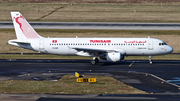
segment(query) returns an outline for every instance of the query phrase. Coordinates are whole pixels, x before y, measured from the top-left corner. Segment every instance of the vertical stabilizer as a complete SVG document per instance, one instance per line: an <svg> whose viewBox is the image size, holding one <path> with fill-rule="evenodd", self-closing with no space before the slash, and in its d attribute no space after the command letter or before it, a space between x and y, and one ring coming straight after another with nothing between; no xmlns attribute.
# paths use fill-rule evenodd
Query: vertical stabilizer
<svg viewBox="0 0 180 101"><path fill-rule="evenodd" d="M38 34L26 20L21 14L22 13L16 12L11 12L12 19L14 26L17 38L17 39L21 40L25 39L40 38L42 37L39 35Z"/></svg>

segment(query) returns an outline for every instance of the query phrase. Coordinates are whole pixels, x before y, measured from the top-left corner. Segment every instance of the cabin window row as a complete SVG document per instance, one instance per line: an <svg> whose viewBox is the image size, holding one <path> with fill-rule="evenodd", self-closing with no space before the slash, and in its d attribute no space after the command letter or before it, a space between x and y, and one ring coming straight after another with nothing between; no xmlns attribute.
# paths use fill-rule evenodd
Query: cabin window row
<svg viewBox="0 0 180 101"><path fill-rule="evenodd" d="M117 44L119 43L107 44L95 44L81 43L75 43L77 44L73 43L66 43L52 44L50 42L50 45L77 45L75 46L80 45L120 45L118 46L122 45L120 46L130 45L128 46L133 45L145 45L143 44L122 44L124 43L120 44L121 43Z"/></svg>

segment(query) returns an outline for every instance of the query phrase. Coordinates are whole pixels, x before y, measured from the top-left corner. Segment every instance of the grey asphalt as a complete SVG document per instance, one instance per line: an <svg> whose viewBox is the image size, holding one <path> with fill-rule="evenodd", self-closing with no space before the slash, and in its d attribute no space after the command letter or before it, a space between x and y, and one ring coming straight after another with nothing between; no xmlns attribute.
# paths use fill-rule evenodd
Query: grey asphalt
<svg viewBox="0 0 180 101"><path fill-rule="evenodd" d="M30 22L30 24L34 27L32 28L39 29L86 29L103 30L180 30L180 24L178 23L111 23L95 22ZM12 22L0 22L0 29L12 29L14 28Z"/></svg>
<svg viewBox="0 0 180 101"><path fill-rule="evenodd" d="M2 59L0 61L0 80L7 80L5 79L12 80L51 80L55 81L59 79L65 75L74 75L74 72L78 72L81 75L94 75L109 76L113 77L118 80L134 87L145 91L151 93L147 95L106 95L102 94L98 95L64 95L42 94L37 94L33 95L23 94L17 95L19 94L0 94L0 100L3 101L4 96L6 99L17 98L23 100L29 96L37 101L53 101L64 100L68 101L81 100L103 100L107 101L112 100L120 100L125 101L123 100L139 101L141 100L160 101L164 100L169 101L176 100L176 101L180 100L180 72L179 74L180 68L180 61L176 60L153 60L153 65L149 65L148 61L143 61L137 60L130 66L129 66L133 61L129 60L127 61L123 61L119 63L111 63L104 61L100 61L100 63L96 65L91 65L89 60L48 60L44 59L40 60L29 60L31 59L26 60L20 59L21 60L15 59L12 60Z"/></svg>

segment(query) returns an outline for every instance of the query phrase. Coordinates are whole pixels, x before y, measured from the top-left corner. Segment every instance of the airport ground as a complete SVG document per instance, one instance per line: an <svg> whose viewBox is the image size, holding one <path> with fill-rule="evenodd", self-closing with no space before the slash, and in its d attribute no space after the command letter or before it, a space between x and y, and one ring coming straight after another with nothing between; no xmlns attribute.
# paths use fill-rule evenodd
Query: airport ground
<svg viewBox="0 0 180 101"><path fill-rule="evenodd" d="M61 78L65 75L74 75L74 72L78 72L82 75L86 75L107 76L112 77L116 79L121 82L147 92L151 94L127 95L126 93L125 95L111 94L103 94L97 95L99 94L81 95L64 95L42 94L31 94L33 95L25 94L1 94L0 97L2 101L5 99L14 100L24 100L26 99L40 101L65 100L70 100L68 101L75 100L108 100L130 100L134 101L143 100L157 101L164 100L169 101L176 100L178 101L180 99L180 95L179 68L180 60L165 60L167 61L155 60L153 61L153 65L149 65L148 61L137 60L134 62L130 60L126 61L123 61L119 63L109 63L105 61L100 61L100 63L96 65L91 65L89 60L74 60L68 59L62 60L64 59L52 60L24 60L13 60L1 59L0 62L1 63L0 70L1 71L0 76L1 80L46 80L52 80L55 82Z"/></svg>
<svg viewBox="0 0 180 101"><path fill-rule="evenodd" d="M154 60L153 65L149 65L148 61L144 60L130 60L124 61L120 63L108 63L104 61L100 61L99 65L91 65L89 60L79 60L64 59L52 60L51 59L45 60L37 59L39 60L23 60L11 59L11 57L7 57L0 60L0 77L2 81L7 79L14 80L56 80L60 79L64 75L68 74L72 75L75 71L85 75L92 75L109 76L141 90L142 90L147 92L151 94L141 95L108 95L104 94L96 95L98 94L82 95L64 95L42 94L0 94L0 100L3 101L11 100L12 101L16 100L21 101L27 100L42 101L52 101L64 100L68 101L77 100L106 100L104 101L113 100L125 100L138 101L143 100L156 101L160 101L164 100L169 101L178 101L180 98L180 93L179 88L180 83L179 76L179 67L180 62L178 58L175 61L173 58L169 60ZM51 0L54 2L46 3L42 2L36 3L23 2L21 5L17 0L12 0L15 2L8 2L0 0L0 15L1 13L0 21L11 21L10 11L20 11L28 21L32 21L73 22L135 22L176 23L180 22L179 16L180 5L179 7L179 2L170 2L171 0L161 0L164 2L159 2L155 3L153 2L137 3L131 2L121 3L117 3L121 0L114 0L118 2L114 3L106 3L110 0L100 0L103 2L98 2L94 0L90 3L83 3L73 2L71 6L71 1L65 2L56 2L55 0ZM116 31L118 30L110 31L106 31L98 30L100 31L88 30L36 30L41 35L47 37L76 37L74 36L83 37L94 37L96 34L96 37L145 37L149 36L155 38L162 39L168 44L174 47L175 53L180 53L179 44L179 31ZM0 41L0 53L21 53L22 49L7 45L7 40L16 38L15 35L14 30L4 29L0 31L1 38ZM48 72L51 71L50 75L42 75L50 73ZM32 53L32 51L28 51L28 53ZM135 1L142 1L140 0L132 0ZM25 49L23 52L27 52ZM29 77L28 74L32 74ZM129 0L122 0L127 1Z"/></svg>

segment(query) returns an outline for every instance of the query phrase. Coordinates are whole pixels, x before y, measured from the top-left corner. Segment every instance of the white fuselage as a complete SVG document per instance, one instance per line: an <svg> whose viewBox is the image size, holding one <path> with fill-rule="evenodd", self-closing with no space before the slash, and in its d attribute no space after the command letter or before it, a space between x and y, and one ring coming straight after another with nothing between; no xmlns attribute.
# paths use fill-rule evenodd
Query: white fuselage
<svg viewBox="0 0 180 101"><path fill-rule="evenodd" d="M73 48L97 49L106 50L116 50L116 51L121 53L123 56L136 55L140 55L138 56L145 55L159 55L171 53L173 50L174 49L161 40L152 38L37 38L34 39L27 39L26 41L30 43L29 45L17 44L12 44L13 45L41 52L53 54L66 55L79 55L77 50ZM90 55L84 55L87 56L92 56ZM12 43L10 41L9 44L11 44Z"/></svg>

